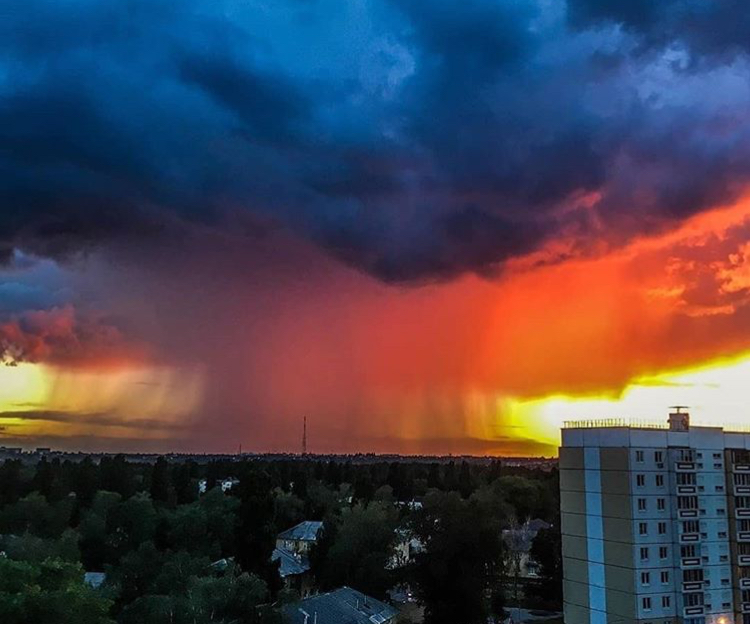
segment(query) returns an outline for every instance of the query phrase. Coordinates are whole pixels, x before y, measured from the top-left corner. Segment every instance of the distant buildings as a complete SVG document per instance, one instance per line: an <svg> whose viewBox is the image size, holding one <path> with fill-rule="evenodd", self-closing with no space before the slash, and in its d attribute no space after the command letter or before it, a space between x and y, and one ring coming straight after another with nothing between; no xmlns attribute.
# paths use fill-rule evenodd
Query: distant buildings
<svg viewBox="0 0 750 624"><path fill-rule="evenodd" d="M217 479L215 483L217 487L221 487L222 492L227 492L240 483L239 479L232 477L229 478ZM199 494L205 494L208 489L208 483L206 479L202 479L198 481L198 490Z"/></svg>
<svg viewBox="0 0 750 624"><path fill-rule="evenodd" d="M750 624L750 434L726 431L718 427L691 427L688 415L677 409L669 416L669 426L631 426L613 421L570 423L563 429L560 456L560 473L565 622L574 624Z"/></svg>
<svg viewBox="0 0 750 624"><path fill-rule="evenodd" d="M420 539L407 530L403 529L396 529L396 540L392 557L388 564L388 569L395 569L403 567L407 565L413 561L415 555L424 550L424 545Z"/></svg>
<svg viewBox="0 0 750 624"><path fill-rule="evenodd" d="M502 534L504 542L511 556L512 564L512 569L508 572L510 576L517 576L521 578L536 578L539 573L538 564L530 555L531 548L534 540L540 530L551 528L550 524L540 519L528 520L519 527L504 530Z"/></svg>
<svg viewBox="0 0 750 624"><path fill-rule="evenodd" d="M398 613L396 609L389 605L348 587L343 587L328 593L319 594L286 606L282 610L282 618L285 624L389 624L395 622Z"/></svg>

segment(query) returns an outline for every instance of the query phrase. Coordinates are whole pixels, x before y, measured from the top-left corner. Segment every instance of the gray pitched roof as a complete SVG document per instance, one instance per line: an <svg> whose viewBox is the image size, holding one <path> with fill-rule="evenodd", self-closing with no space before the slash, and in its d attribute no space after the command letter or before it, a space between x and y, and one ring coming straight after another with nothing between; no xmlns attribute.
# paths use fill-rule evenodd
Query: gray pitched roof
<svg viewBox="0 0 750 624"><path fill-rule="evenodd" d="M84 583L95 589L99 588L103 584L106 579L106 574L102 572L84 572Z"/></svg>
<svg viewBox="0 0 750 624"><path fill-rule="evenodd" d="M280 560L279 574L283 579L284 577L302 574L309 570L310 566L308 558L303 556L297 556L283 548L275 548L272 554L271 561Z"/></svg>
<svg viewBox="0 0 750 624"><path fill-rule="evenodd" d="M322 521L303 521L297 525L278 534L277 538L285 540L315 541L323 525Z"/></svg>
<svg viewBox="0 0 750 624"><path fill-rule="evenodd" d="M346 586L330 592L313 596L282 608L282 617L285 624L313 624L317 618L317 624L383 624L393 622L398 612L391 606L367 596Z"/></svg>

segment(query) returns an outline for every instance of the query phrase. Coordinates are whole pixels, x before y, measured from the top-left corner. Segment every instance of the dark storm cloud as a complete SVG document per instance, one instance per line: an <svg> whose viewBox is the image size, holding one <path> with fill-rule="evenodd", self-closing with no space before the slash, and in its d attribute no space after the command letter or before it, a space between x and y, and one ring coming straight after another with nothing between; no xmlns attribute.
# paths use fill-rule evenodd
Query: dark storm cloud
<svg viewBox="0 0 750 624"><path fill-rule="evenodd" d="M387 280L440 279L466 271L490 273L508 258L537 249L551 238L563 236L579 241L572 247L585 254L590 239L619 243L636 234L658 231L741 192L750 162L744 19L737 3L570 1L568 5L531 0L465 2L396 0L387 3L281 2L270 5L192 0L184 3L32 0L4 13L0 30L0 262L9 263L13 247L59 259L124 237L137 249L173 232L183 219L225 228L226 216L240 211L308 237L347 262Z"/></svg>
<svg viewBox="0 0 750 624"><path fill-rule="evenodd" d="M700 0L664 0L656 3L646 0L568 0L570 22L575 26L585 28L607 21L618 24L646 36L646 46L663 46L680 42L689 46L699 57L704 54L733 54L750 47L750 16L747 11L747 4L742 0L719 0L711 2Z"/></svg>

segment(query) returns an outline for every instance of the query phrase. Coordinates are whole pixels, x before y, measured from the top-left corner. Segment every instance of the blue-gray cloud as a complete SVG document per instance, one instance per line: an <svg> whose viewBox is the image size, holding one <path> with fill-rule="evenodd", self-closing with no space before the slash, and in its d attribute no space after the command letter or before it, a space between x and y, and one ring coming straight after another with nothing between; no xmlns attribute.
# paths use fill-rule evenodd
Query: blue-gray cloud
<svg viewBox="0 0 750 624"><path fill-rule="evenodd" d="M291 229L357 267L386 280L436 279L467 271L492 272L508 258L534 250L556 235L574 238L580 251L592 237L616 242L661 229L739 193L749 172L747 52L738 2L699 3L571 0L567 2L470 0L466 2L400 0L341 3L330 0L232 3L208 1L26 0L5 11L0 26L0 262L8 263L13 248L60 259L118 238L142 245L157 241L183 220L223 225L226 213L240 211Z"/></svg>

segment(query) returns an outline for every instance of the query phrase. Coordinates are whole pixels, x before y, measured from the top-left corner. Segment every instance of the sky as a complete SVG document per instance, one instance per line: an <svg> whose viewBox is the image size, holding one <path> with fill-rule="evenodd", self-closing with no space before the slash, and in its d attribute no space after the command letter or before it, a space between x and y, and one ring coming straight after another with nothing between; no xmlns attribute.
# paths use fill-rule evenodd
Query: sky
<svg viewBox="0 0 750 624"><path fill-rule="evenodd" d="M220 452L301 450L302 418L308 420L308 448L315 452L555 455L563 421L615 417L663 421L671 404L689 405L696 423L750 425L745 389L750 367L750 18L741 0L505 0L353 0L344 3L327 0L27 0L4 7L0 21L0 445L45 446L71 450Z"/></svg>

